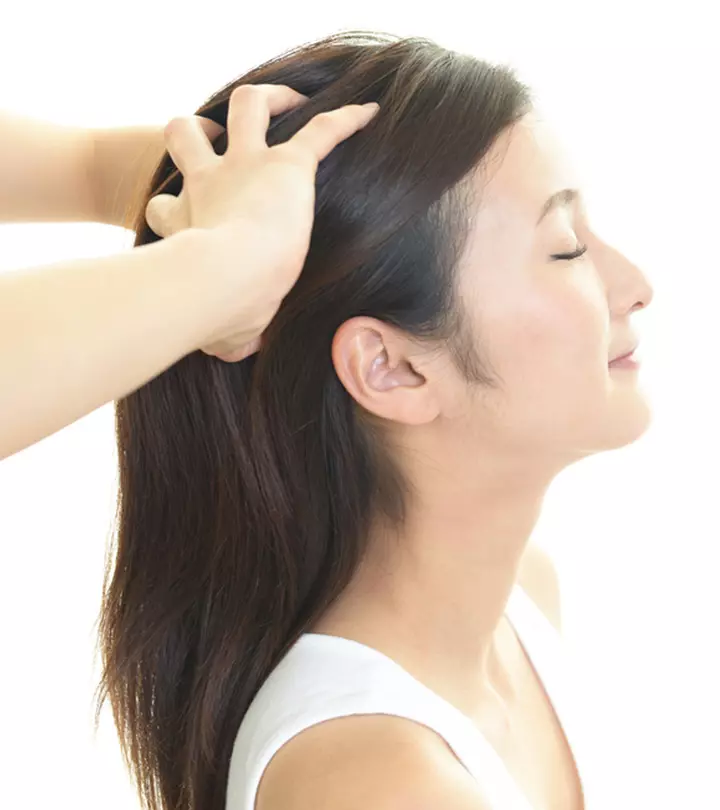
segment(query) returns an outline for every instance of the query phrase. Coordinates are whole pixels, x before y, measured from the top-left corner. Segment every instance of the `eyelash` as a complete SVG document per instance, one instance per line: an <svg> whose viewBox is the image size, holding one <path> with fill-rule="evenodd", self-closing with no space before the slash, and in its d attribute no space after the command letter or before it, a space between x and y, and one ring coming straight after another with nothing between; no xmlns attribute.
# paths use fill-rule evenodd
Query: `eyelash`
<svg viewBox="0 0 720 810"><path fill-rule="evenodd" d="M584 245L572 252L573 253L561 254L555 254L550 257L554 260L563 260L570 261L580 257L587 251L588 247L587 245Z"/></svg>

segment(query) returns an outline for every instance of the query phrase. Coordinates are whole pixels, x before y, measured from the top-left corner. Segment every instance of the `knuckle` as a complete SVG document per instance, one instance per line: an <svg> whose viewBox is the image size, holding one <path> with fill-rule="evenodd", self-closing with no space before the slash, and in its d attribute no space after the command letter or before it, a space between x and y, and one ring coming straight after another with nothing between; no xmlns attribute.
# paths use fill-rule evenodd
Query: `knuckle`
<svg viewBox="0 0 720 810"><path fill-rule="evenodd" d="M314 119L315 125L318 129L327 130L331 130L335 128L335 122L336 116L333 111L326 111L316 115Z"/></svg>
<svg viewBox="0 0 720 810"><path fill-rule="evenodd" d="M277 157L280 157L284 162L299 165L305 165L311 161L311 155L306 145L292 140L277 147Z"/></svg>
<svg viewBox="0 0 720 810"><path fill-rule="evenodd" d="M167 136L174 134L178 129L182 128L185 124L185 119L181 116L176 116L171 119L166 125L163 133Z"/></svg>
<svg viewBox="0 0 720 810"><path fill-rule="evenodd" d="M232 96L240 100L252 98L262 91L260 89L257 85L249 84L243 84L236 87L232 92Z"/></svg>

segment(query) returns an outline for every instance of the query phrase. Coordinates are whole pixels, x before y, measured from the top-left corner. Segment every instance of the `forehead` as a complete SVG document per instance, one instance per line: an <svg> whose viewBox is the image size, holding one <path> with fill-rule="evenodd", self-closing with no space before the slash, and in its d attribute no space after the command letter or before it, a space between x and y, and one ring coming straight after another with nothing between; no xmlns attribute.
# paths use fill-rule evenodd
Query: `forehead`
<svg viewBox="0 0 720 810"><path fill-rule="evenodd" d="M563 188L581 188L580 179L570 157L569 152L555 128L534 111L525 116L517 123L502 133L488 154L482 170L481 210L520 219L534 228L543 204L550 195Z"/></svg>

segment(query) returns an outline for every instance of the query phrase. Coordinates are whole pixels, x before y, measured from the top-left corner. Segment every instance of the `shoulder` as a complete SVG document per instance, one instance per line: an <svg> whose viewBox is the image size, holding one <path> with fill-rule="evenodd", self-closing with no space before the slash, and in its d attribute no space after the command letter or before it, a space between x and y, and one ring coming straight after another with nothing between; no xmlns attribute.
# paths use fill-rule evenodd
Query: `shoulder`
<svg viewBox="0 0 720 810"><path fill-rule="evenodd" d="M457 759L442 738L429 728L402 717L391 715L353 715L330 719L306 729L285 743L270 761L264 772L258 789L255 810L365 810L370 807L380 810L436 810L439 806L458 810L491 810L477 782Z"/></svg>
<svg viewBox="0 0 720 810"><path fill-rule="evenodd" d="M549 554L538 546L532 543L527 546L522 559L518 575L518 583L538 606L560 633L561 631L561 603L559 581L555 565Z"/></svg>

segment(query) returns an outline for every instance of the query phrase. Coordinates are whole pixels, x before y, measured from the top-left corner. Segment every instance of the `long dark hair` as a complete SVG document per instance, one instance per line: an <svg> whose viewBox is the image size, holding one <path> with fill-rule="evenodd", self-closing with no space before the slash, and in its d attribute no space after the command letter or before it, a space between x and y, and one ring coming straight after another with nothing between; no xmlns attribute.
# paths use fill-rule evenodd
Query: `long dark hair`
<svg viewBox="0 0 720 810"><path fill-rule="evenodd" d="M499 135L531 109L531 93L510 68L444 49L428 39L346 31L290 51L245 74L215 94L196 112L225 126L230 92L244 82L286 84L311 98L307 105L272 118L267 138L269 146L287 140L316 114L349 103L380 102L380 112L368 126L335 148L317 169L315 223L303 272L266 331L261 353L231 364L196 350L117 403L116 423L120 478L116 548L108 552L98 632L104 665L96 712L96 729L102 705L109 695L123 755L144 806L153 810L224 810L230 758L238 727L260 686L297 638L317 620L348 584L365 551L372 516L381 514L396 527L403 521L410 490L382 439L382 427L368 420L338 379L330 355L334 332L349 318L363 314L385 321L416 339L447 348L467 380L488 386L494 381L480 362L455 292L454 270L466 239L474 196L469 179ZM140 200L140 213L152 194L181 192L182 176L166 153ZM157 241L141 213L137 214L135 246ZM220 155L228 145L225 132L213 142Z"/></svg>

